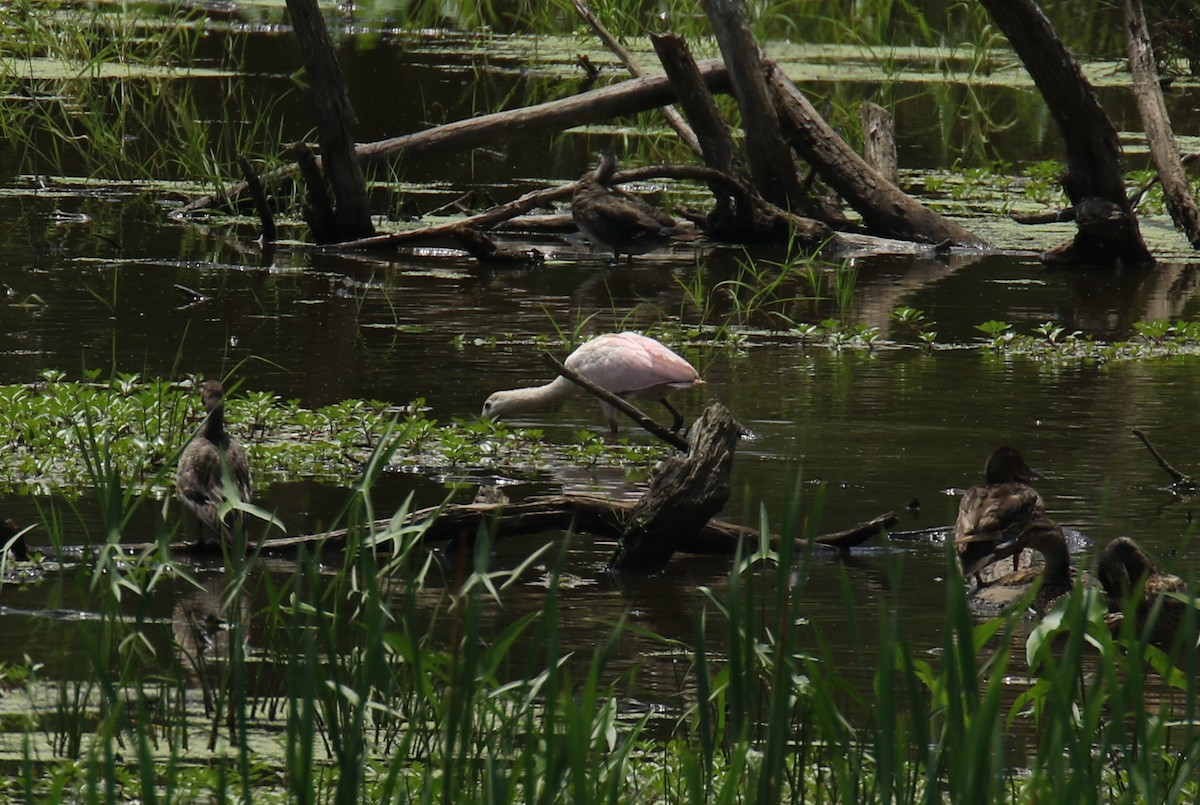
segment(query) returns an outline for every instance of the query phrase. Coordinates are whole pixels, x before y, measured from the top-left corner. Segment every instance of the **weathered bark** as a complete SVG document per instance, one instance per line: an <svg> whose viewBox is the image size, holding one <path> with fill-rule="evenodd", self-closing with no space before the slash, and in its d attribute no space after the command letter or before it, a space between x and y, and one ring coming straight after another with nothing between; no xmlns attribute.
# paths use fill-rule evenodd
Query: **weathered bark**
<svg viewBox="0 0 1200 805"><path fill-rule="evenodd" d="M405 527L428 523L422 537L425 543L442 543L477 533L481 526L492 529L494 538L551 531L586 533L609 538L621 537L637 503L596 496L574 494L538 497L516 503L496 502L445 505L412 511L401 525ZM740 547L747 553L758 549L761 534L754 529L718 520L709 520L698 532L679 546L679 553L706 555L733 555ZM261 545L249 540L245 550L250 553L260 550L264 555L288 558L301 550L338 552L344 549L347 531L340 529L326 533L299 535L263 540ZM845 553L882 533L897 521L891 512L851 528L806 540L797 538L792 541L797 552L811 547ZM10 538L18 532L15 523L9 520L0 523L0 546L11 541L10 556L24 562L32 555L78 557L96 549L82 546L64 546L60 555L42 546L22 552L26 543ZM218 545L183 542L170 544L170 550L178 555L207 554L221 550ZM121 546L128 556L156 548L154 543L132 543ZM377 533L386 532L392 525L391 518L375 521L371 527ZM768 534L768 544L776 551L782 546L782 538ZM380 542L380 550L386 550L387 542Z"/></svg>
<svg viewBox="0 0 1200 805"><path fill-rule="evenodd" d="M633 77L644 77L646 73L639 64L594 15L582 0L573 0L573 4L578 14L593 30L601 40L618 58ZM675 108L669 104L659 108L668 123L676 132L684 143L696 154L702 154L700 144L695 133Z"/></svg>
<svg viewBox="0 0 1200 805"><path fill-rule="evenodd" d="M554 371L590 394L625 414L643 429L679 450L685 451L689 449L689 442L679 434L664 427L638 409L626 400L593 383L578 373L568 368L547 351L541 354L545 363Z"/></svg>
<svg viewBox="0 0 1200 805"><path fill-rule="evenodd" d="M859 108L863 137L863 158L872 169L892 185L899 186L899 176L894 124L892 116L884 107L871 103L862 103Z"/></svg>
<svg viewBox="0 0 1200 805"><path fill-rule="evenodd" d="M763 197L777 206L815 216L817 211L802 192L794 160L781 133L779 118L763 80L763 59L738 0L702 0L729 73L734 95L740 108L751 173L756 187Z"/></svg>
<svg viewBox="0 0 1200 805"><path fill-rule="evenodd" d="M417 132L359 146L355 151L362 160L395 156L410 158L436 151L465 150L539 132L556 131L657 108L674 101L674 92L666 75L633 79L558 100L466 119ZM230 186L221 193L198 198L173 213L179 216L239 199L247 190L244 182ZM706 60L699 65L706 84L715 90L728 90L728 72L719 60ZM296 167L290 166L263 175L266 186L292 175Z"/></svg>
<svg viewBox="0 0 1200 805"><path fill-rule="evenodd" d="M1094 91L1034 0L981 0L984 6L1019 56L1045 100L1065 142L1067 154L1067 173L1063 180L1064 189L1077 210L1085 198L1103 199L1119 209L1125 220L1124 225L1112 230L1107 241L1098 243L1082 229L1073 241L1048 252L1044 257L1047 261L1138 265L1152 263L1153 259L1142 241L1136 218L1126 198L1121 167L1121 150L1116 130L1101 107Z"/></svg>
<svg viewBox="0 0 1200 805"><path fill-rule="evenodd" d="M733 183L709 181L715 201L714 209L704 218L703 227L716 239L732 242L783 242L792 237L798 245L816 249L831 236L832 231L824 222L793 215L768 203L756 190L742 156L707 87L684 39L673 34L651 36L657 54L677 94L688 121L699 140L707 166L729 177ZM836 209L823 210L825 220L834 219L843 225L845 220Z"/></svg>
<svg viewBox="0 0 1200 805"><path fill-rule="evenodd" d="M723 509L729 494L729 481L736 444L742 431L725 406L715 403L709 407L693 425L689 437L690 448L687 454L667 458L654 469L648 489L633 509L619 548L611 563L611 569L617 572L655 573L661 571L681 545L695 537L709 520Z"/></svg>
<svg viewBox="0 0 1200 805"><path fill-rule="evenodd" d="M335 239L351 240L369 236L374 233L364 178L355 150L354 131L356 119L335 53L316 0L286 0L305 66L316 113L323 170L334 200Z"/></svg>
<svg viewBox="0 0 1200 805"><path fill-rule="evenodd" d="M1152 46L1141 0L1123 0L1122 4L1126 29L1126 43L1135 94L1152 158L1162 185L1165 203L1176 226L1185 234L1193 248L1200 249L1200 214L1183 167L1163 97L1155 62Z"/></svg>
<svg viewBox="0 0 1200 805"><path fill-rule="evenodd" d="M530 210L571 196L579 182L572 183L530 192L513 201L457 221L435 224L427 227L382 235L337 245L338 250L361 250L391 248L452 236L464 226L482 230L489 229ZM647 166L616 173L612 180L613 186L655 178L692 179L721 187L722 191L739 198L750 191L727 176L709 168L697 166ZM772 213L777 221L774 230L781 239L786 239L791 231L795 231L794 239L799 243L818 245L830 236L831 230L819 222L791 215L763 202L764 214ZM730 241L750 242L757 232L730 232Z"/></svg>
<svg viewBox="0 0 1200 805"><path fill-rule="evenodd" d="M874 171L819 115L808 100L776 66L772 65L768 82L792 145L809 164L813 165L827 183L860 214L872 234L930 243L951 242L962 246L985 247L987 242L921 204Z"/></svg>
<svg viewBox="0 0 1200 805"><path fill-rule="evenodd" d="M536 249L516 250L499 246L493 239L473 228L460 226L449 233L453 240L457 243L481 264L517 268L530 268L544 265L544 255Z"/></svg>
<svg viewBox="0 0 1200 805"><path fill-rule="evenodd" d="M317 244L328 244L337 240L336 233L337 229L332 205L327 192L325 182L316 158L306 144L299 142L292 147L292 153L300 172L305 189L305 200L301 206L301 216L308 225L314 240Z"/></svg>
<svg viewBox="0 0 1200 805"><path fill-rule="evenodd" d="M274 243L277 237L276 225L263 187L253 166L245 155L238 154L238 161L260 220L261 232L261 241L265 247Z"/></svg>

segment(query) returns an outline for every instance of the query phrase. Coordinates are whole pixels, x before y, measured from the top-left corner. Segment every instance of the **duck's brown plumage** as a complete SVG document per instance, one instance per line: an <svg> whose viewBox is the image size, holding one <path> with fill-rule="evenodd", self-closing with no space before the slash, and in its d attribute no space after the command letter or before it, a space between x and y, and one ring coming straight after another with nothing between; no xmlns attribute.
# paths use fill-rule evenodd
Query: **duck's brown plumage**
<svg viewBox="0 0 1200 805"><path fill-rule="evenodd" d="M231 541L234 524L241 514L235 511L223 522L218 513L220 506L226 499L226 488L222 478L223 469L227 470L240 501L248 503L252 500L252 482L247 458L242 447L227 434L224 427L223 387L219 381L209 380L204 382L201 395L207 414L203 430L192 439L179 460L176 479L176 494L181 501L200 521L200 542Z"/></svg>
<svg viewBox="0 0 1200 805"><path fill-rule="evenodd" d="M1004 606L1023 596L1033 584L1042 580L1029 607L1039 617L1044 617L1059 600L1070 593L1073 586L1073 577L1068 544L1060 526L1048 517L1041 516L1024 525L1018 535L997 543L980 543L990 545L989 556L980 558L980 563L999 560L1018 553L1025 548L1030 548L1042 554L1044 564L1013 571L980 588L974 593L976 601L993 606Z"/></svg>
<svg viewBox="0 0 1200 805"><path fill-rule="evenodd" d="M1145 553L1135 541L1127 537L1118 537L1106 546L1099 559L1098 574L1102 586L1109 599L1110 611L1115 614L1128 615L1125 607L1130 595L1137 594L1135 618L1138 634L1142 634L1157 604L1160 608L1149 633L1150 642L1168 647L1175 639L1190 604L1168 594L1173 593L1190 595L1186 584L1180 577L1162 571Z"/></svg>
<svg viewBox="0 0 1200 805"><path fill-rule="evenodd" d="M990 454L985 466L985 483L969 488L961 499L955 529L956 544L964 573L971 573L969 569L990 552L994 543L1018 536L1024 527L1046 514L1044 504L1039 494L1028 483L1037 477L1016 449L1002 446ZM1019 554L1014 556L1014 571L1017 565Z"/></svg>
<svg viewBox="0 0 1200 805"><path fill-rule="evenodd" d="M581 179L572 197L572 216L577 226L593 243L606 246L613 250L614 259L619 259L622 254L631 255L645 253L666 244L679 231L673 218L639 197L611 187L611 181L617 166L616 157L610 149L605 148L600 150L600 160L596 169Z"/></svg>

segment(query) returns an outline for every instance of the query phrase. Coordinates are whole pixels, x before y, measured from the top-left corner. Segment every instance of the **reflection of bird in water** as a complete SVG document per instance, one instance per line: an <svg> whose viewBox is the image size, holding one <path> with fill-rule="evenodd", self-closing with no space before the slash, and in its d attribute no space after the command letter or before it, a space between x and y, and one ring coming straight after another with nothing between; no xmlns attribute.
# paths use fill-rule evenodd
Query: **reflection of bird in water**
<svg viewBox="0 0 1200 805"><path fill-rule="evenodd" d="M241 502L249 503L252 499L252 484L247 457L241 446L229 437L224 428L223 386L219 381L209 380L202 384L201 396L207 415L203 429L188 445L179 461L176 479L176 495L200 521L199 542L203 544L221 540L231 545L235 524L241 522L241 511L234 510L222 521L218 511L227 498L226 474L232 483L232 488Z"/></svg>
<svg viewBox="0 0 1200 805"><path fill-rule="evenodd" d="M621 254L634 255L651 251L664 245L681 232L674 219L639 197L611 187L611 181L617 169L617 160L611 149L604 147L599 152L600 159L596 170L581 179L572 197L572 216L577 226L593 244L606 246L612 249L614 260L619 260Z"/></svg>
<svg viewBox="0 0 1200 805"><path fill-rule="evenodd" d="M243 595L226 601L226 580L224 576L211 576L202 580L200 587L182 591L172 609L172 634L174 638L176 656L184 670L205 691L206 705L211 707L210 692L220 683L223 671L229 669L231 623L248 616L249 600Z"/></svg>
<svg viewBox="0 0 1200 805"><path fill-rule="evenodd" d="M1044 561L1041 566L1032 566L1005 574L974 591L973 600L976 604L988 607L1004 607L1021 597L1040 579L1040 584L1029 607L1039 617L1044 617L1059 600L1071 592L1073 580L1068 543L1059 525L1043 515L1024 525L1019 533L999 541L992 540L986 535L979 538L979 543L966 543L985 545L987 553L980 555L964 568L964 574L977 573L987 565L1018 554L1027 547L1042 553Z"/></svg>
<svg viewBox="0 0 1200 805"><path fill-rule="evenodd" d="M1136 629L1140 636L1150 623L1149 642L1161 645L1170 645L1184 621L1188 608L1193 606L1186 584L1181 578L1163 571L1152 562L1134 540L1127 537L1118 537L1108 544L1101 554L1098 565L1098 576L1110 603L1110 612L1121 614L1112 621L1116 626L1129 613L1125 608L1126 602L1135 605ZM1174 595L1188 596L1188 601L1181 600ZM1133 601L1129 601L1130 596L1137 596Z"/></svg>
<svg viewBox="0 0 1200 805"><path fill-rule="evenodd" d="M971 575L967 568L975 565L992 551L994 543L1018 536L1026 525L1045 514L1042 498L1028 483L1038 477L1028 466L1019 452L1012 447L999 447L990 454L985 465L985 483L969 488L961 499L955 530L956 545L965 575ZM1019 565L1019 552L1014 554L1014 571ZM983 580L975 571L976 581L982 586Z"/></svg>
<svg viewBox="0 0 1200 805"><path fill-rule="evenodd" d="M625 399L659 400L673 416L673 430L679 430L683 423L683 417L667 399L669 392L703 383L695 369L684 359L656 340L633 332L600 335L581 345L566 358L565 366L600 387ZM546 385L494 392L485 403L481 416L490 419L503 419L541 408L561 399L582 394L582 389L560 375ZM617 409L601 401L601 407L612 432L618 432Z"/></svg>

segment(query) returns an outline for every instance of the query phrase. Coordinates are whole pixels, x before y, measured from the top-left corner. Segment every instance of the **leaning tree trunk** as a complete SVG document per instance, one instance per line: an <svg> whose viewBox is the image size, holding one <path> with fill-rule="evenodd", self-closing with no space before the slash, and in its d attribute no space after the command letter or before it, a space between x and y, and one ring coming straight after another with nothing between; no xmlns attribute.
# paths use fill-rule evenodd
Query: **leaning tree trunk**
<svg viewBox="0 0 1200 805"><path fill-rule="evenodd" d="M1046 254L1045 258L1052 261L1142 265L1154 262L1141 237L1137 221L1125 193L1121 165L1121 151L1117 133L1077 63L1056 34L1041 8L1032 0L980 0L1018 54L1046 102L1064 140L1067 153L1067 171L1062 187L1076 208L1079 231L1074 240Z"/></svg>
<svg viewBox="0 0 1200 805"><path fill-rule="evenodd" d="M325 236L334 241L354 240L374 234L364 177L355 150L354 127L357 122L340 67L316 0L286 0L305 65L317 117L322 170L333 197L332 221L323 221L313 230L330 233Z"/></svg>

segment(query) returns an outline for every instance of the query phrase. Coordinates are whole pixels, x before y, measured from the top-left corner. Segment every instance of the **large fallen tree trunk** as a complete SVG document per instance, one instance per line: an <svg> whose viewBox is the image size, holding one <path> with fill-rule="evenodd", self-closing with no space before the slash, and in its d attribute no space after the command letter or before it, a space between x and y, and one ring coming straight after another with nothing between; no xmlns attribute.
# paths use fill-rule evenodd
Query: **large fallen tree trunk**
<svg viewBox="0 0 1200 805"><path fill-rule="evenodd" d="M441 150L465 150L539 132L555 131L646 111L673 102L676 95L666 75L629 80L562 99L511 110L482 115L413 133L358 146L355 151L362 160L393 156L409 158ZM174 212L179 216L237 201L249 190L244 182L231 185L222 192L195 199ZM699 65L704 80L711 89L728 91L728 72L719 60L706 60ZM261 179L267 186L291 177L296 171L294 164L262 175Z"/></svg>
<svg viewBox="0 0 1200 805"><path fill-rule="evenodd" d="M1073 240L1046 253L1042 259L1052 262L1143 265L1154 262L1140 235L1139 225L1124 191L1119 136L1079 66L1054 31L1041 8L1032 0L982 0L983 5L1014 48L1042 95L1059 128L1067 150L1067 171L1062 184L1075 209L1079 231Z"/></svg>
<svg viewBox="0 0 1200 805"><path fill-rule="evenodd" d="M449 504L412 511L398 523L388 518L371 523L370 532L376 535L389 534L393 528L421 527L421 539L429 545L474 537L482 527L497 538L556 531L587 534L616 539L623 535L637 503L590 495L573 494L538 497L519 502ZM698 555L734 555L739 548L747 553L759 549L761 536L758 530L718 520L709 520L699 531L679 544L677 552ZM885 532L898 521L890 511L847 529L807 539L796 538L791 541L798 552L814 549L834 551L842 555ZM278 557L293 557L301 551L336 552L344 550L348 531L340 529L324 533L299 535L270 539L247 545L247 551ZM217 545L181 542L169 545L171 552L181 555L209 555L220 550ZM54 555L50 549L26 546L23 540L16 540L10 549L15 559L26 560L30 554ZM129 556L157 548L154 543L132 543L121 546ZM83 546L63 547L62 556L79 556L96 549ZM766 543L774 550L779 550L784 538L768 534ZM375 541L380 550L386 551L393 543L385 539ZM18 533L15 524L7 520L10 535ZM0 523L0 536L5 532Z"/></svg>
<svg viewBox="0 0 1200 805"><path fill-rule="evenodd" d="M785 129L793 146L801 156L818 171L827 184L860 214L872 234L929 243L949 242L961 246L986 247L988 243L962 227L916 201L871 168L821 117L806 98L776 65L770 65L768 82Z"/></svg>

